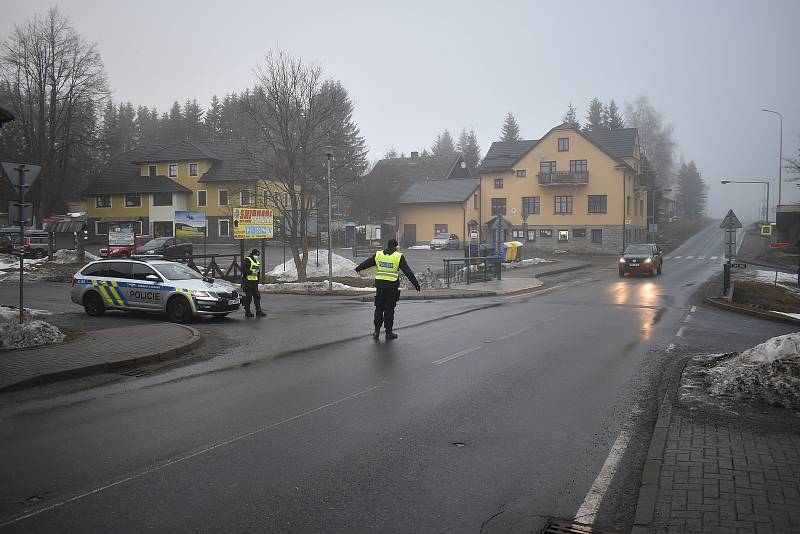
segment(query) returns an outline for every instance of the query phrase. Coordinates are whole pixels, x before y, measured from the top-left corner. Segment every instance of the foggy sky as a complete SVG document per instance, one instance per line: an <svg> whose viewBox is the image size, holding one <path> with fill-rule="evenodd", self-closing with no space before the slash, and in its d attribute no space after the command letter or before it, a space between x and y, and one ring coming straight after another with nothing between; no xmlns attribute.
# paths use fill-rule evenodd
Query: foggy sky
<svg viewBox="0 0 800 534"><path fill-rule="evenodd" d="M763 186L719 185L720 179L773 180L773 206L777 199L778 117L759 110L766 106L784 115L783 155L796 158L800 139L800 72L797 68L797 26L800 19L799 1L662 1L480 2L382 2L378 0L331 2L108 1L3 0L0 37L5 38L13 26L56 4L85 39L98 43L116 99L167 111L173 101L194 97L205 108L212 95L242 90L253 85L252 69L268 49L278 47L321 65L327 76L341 80L354 99L356 119L370 149L370 160L379 159L390 146L403 153L430 147L436 135L447 127L456 139L461 128L475 128L484 154L498 135L504 115L510 110L517 117L523 138L538 138L560 122L570 100L574 103L582 120L591 97L623 103L645 94L674 126L678 157L694 160L710 188L709 205L714 215L733 207L742 219L755 220ZM800 202L800 187L784 183L784 202Z"/></svg>

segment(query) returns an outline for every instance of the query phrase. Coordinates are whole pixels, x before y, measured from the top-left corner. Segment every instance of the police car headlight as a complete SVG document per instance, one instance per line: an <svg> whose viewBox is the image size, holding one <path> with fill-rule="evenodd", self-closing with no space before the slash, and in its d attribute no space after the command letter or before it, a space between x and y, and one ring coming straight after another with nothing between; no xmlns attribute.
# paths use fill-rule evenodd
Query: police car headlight
<svg viewBox="0 0 800 534"><path fill-rule="evenodd" d="M193 295L197 297L204 298L216 298L216 295L210 292L204 291L193 291Z"/></svg>

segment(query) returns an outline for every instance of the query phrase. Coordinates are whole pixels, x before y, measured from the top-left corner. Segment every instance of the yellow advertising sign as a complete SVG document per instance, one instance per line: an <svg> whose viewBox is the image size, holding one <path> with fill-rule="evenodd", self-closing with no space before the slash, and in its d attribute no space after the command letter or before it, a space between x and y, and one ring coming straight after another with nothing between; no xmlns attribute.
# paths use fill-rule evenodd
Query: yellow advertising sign
<svg viewBox="0 0 800 534"><path fill-rule="evenodd" d="M234 239L269 239L273 238L274 234L273 211L271 209L238 207L233 209Z"/></svg>
<svg viewBox="0 0 800 534"><path fill-rule="evenodd" d="M772 225L768 224L764 224L760 226L760 235L763 236L771 236L772 234Z"/></svg>

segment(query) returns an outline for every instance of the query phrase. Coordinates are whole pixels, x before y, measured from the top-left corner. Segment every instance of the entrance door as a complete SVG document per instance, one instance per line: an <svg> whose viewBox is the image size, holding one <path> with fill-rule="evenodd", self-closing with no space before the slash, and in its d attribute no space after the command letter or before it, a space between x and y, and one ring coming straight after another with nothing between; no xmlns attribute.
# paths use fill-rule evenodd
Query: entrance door
<svg viewBox="0 0 800 534"><path fill-rule="evenodd" d="M163 237L173 237L173 221L164 221L162 222L154 222L153 225L154 238Z"/></svg>
<svg viewBox="0 0 800 534"><path fill-rule="evenodd" d="M416 224L404 224L404 228L403 235L404 246L412 246L416 244Z"/></svg>

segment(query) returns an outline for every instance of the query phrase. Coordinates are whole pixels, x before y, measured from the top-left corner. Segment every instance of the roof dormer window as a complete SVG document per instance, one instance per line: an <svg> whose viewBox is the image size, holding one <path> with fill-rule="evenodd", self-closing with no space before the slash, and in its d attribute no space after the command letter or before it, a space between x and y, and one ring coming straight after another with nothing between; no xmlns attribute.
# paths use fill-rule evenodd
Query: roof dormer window
<svg viewBox="0 0 800 534"><path fill-rule="evenodd" d="M178 176L178 165L175 163L171 164L169 164L168 169L168 174L170 178L177 178Z"/></svg>
<svg viewBox="0 0 800 534"><path fill-rule="evenodd" d="M155 178L157 175L157 166L155 165L149 165L148 168L148 176L151 178Z"/></svg>
<svg viewBox="0 0 800 534"><path fill-rule="evenodd" d="M199 164L197 163L189 163L189 176L193 177L197 177L199 174Z"/></svg>

